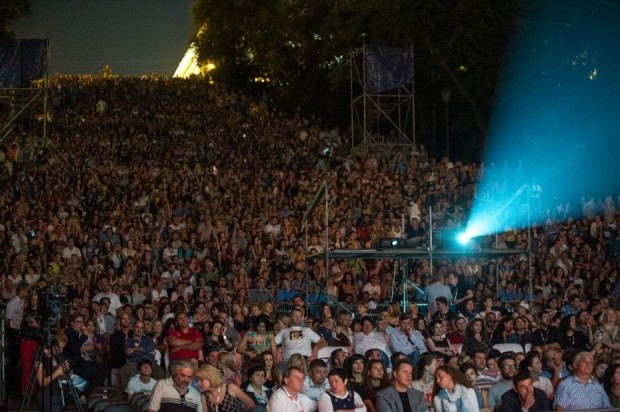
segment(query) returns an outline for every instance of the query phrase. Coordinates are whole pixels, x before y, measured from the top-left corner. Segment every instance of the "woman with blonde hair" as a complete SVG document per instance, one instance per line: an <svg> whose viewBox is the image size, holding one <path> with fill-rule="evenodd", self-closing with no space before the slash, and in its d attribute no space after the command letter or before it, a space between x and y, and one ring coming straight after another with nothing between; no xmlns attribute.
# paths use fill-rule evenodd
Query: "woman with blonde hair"
<svg viewBox="0 0 620 412"><path fill-rule="evenodd" d="M287 363L286 369L287 369L293 366L297 367L304 372L304 377L309 376L309 373L307 361L305 357L299 353L294 353L289 359Z"/></svg>
<svg viewBox="0 0 620 412"><path fill-rule="evenodd" d="M202 365L195 373L199 385L204 394L203 401L203 411L214 412L231 412L250 411L256 406L252 399L237 385L226 381L223 374L216 368L210 365ZM241 404L246 406L243 410Z"/></svg>
<svg viewBox="0 0 620 412"><path fill-rule="evenodd" d="M617 313L615 309L607 307L600 317L599 322L599 326L595 332L593 337L594 342L602 342L602 344L613 350L620 350L620 329L617 323Z"/></svg>
<svg viewBox="0 0 620 412"><path fill-rule="evenodd" d="M285 315L280 315L274 325L273 330L274 337L278 332L289 327L290 327L290 317L289 317Z"/></svg>
<svg viewBox="0 0 620 412"><path fill-rule="evenodd" d="M225 381L229 383L233 383L240 387L241 383L241 377L233 354L228 352L220 352L218 356L218 363L223 373Z"/></svg>

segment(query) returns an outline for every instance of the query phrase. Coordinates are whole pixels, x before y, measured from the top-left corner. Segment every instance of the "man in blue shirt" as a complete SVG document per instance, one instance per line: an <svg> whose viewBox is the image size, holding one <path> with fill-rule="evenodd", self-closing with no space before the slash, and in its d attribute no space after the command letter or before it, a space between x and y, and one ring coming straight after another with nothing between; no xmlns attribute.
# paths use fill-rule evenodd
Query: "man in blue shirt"
<svg viewBox="0 0 620 412"><path fill-rule="evenodd" d="M441 296L445 297L449 305L453 302L453 297L452 292L449 286L445 284L445 276L443 272L439 271L433 274L433 283L426 286L425 291L425 296L428 307L431 314L435 312L436 309L435 304L437 297Z"/></svg>
<svg viewBox="0 0 620 412"><path fill-rule="evenodd" d="M414 366L418 363L421 354L428 351L423 335L418 331L413 328L413 319L408 315L401 315L399 325L401 327L390 335L390 345L394 353L395 352L402 352Z"/></svg>
<svg viewBox="0 0 620 412"><path fill-rule="evenodd" d="M563 306L559 309L561 313L562 311L563 316L572 315L577 315L578 313L581 309L581 298L579 295L575 294L576 295L572 295L569 299L569 303Z"/></svg>
<svg viewBox="0 0 620 412"><path fill-rule="evenodd" d="M594 362L592 354L584 351L577 354L573 361L574 373L559 383L555 396L555 410L559 411L582 410L612 408L611 404L603 387L592 379L592 375L594 366Z"/></svg>
<svg viewBox="0 0 620 412"><path fill-rule="evenodd" d="M251 289L249 295L248 300L253 303L263 303L269 301L273 302L274 298L270 291L265 288L266 282L265 278L258 278L256 281L256 289Z"/></svg>
<svg viewBox="0 0 620 412"><path fill-rule="evenodd" d="M127 359L127 363L119 369L118 375L120 384L123 390L125 390L130 378L139 372L137 365L141 360L148 360L152 366L152 377L157 380L165 378L165 374L162 368L157 364L154 356L155 350L155 345L153 339L145 334L145 327L143 321L137 320L134 325L133 333L124 341L123 346Z"/></svg>

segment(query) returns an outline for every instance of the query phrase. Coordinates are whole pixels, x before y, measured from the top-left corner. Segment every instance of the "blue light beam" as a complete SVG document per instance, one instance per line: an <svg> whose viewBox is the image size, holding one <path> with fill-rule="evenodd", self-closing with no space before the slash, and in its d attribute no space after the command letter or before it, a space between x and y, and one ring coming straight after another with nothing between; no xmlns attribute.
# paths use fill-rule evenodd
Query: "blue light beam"
<svg viewBox="0 0 620 412"><path fill-rule="evenodd" d="M513 41L498 88L484 154L484 167L466 231L472 237L541 223L550 218L564 218L580 215L586 201L620 193L619 163L620 143L620 30L620 2L603 0L584 1L576 0L526 1L519 13L521 24Z"/></svg>

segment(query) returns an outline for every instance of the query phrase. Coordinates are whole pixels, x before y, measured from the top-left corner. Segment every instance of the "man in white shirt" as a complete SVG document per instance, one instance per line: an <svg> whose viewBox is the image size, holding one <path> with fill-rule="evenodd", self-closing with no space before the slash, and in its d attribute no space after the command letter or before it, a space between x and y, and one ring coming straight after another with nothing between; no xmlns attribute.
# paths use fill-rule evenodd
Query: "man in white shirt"
<svg viewBox="0 0 620 412"><path fill-rule="evenodd" d="M194 375L194 364L188 359L178 359L171 362L169 368L171 377L158 381L151 394L148 408L148 412L152 412L172 410L178 410L202 412L202 401L200 392L190 384Z"/></svg>
<svg viewBox="0 0 620 412"><path fill-rule="evenodd" d="M168 298L168 294L163 281L159 280L156 285L156 289L155 287L151 292L151 297L154 304L158 304L162 298Z"/></svg>
<svg viewBox="0 0 620 412"><path fill-rule="evenodd" d="M142 393L150 395L157 381L151 377L152 371L152 365L150 361L146 359L144 359L137 363L137 368L139 373L131 377L125 389L129 402L133 396L138 393Z"/></svg>
<svg viewBox="0 0 620 412"><path fill-rule="evenodd" d="M79 258L83 257L79 249L75 246L74 239L70 237L67 241L67 245L63 250L62 255L63 261L68 265L71 261L72 256L75 255Z"/></svg>
<svg viewBox="0 0 620 412"><path fill-rule="evenodd" d="M108 311L111 315L116 316L116 310L122 306L119 296L115 293L111 291L111 287L108 279L102 278L100 284L101 292L93 297L92 301L100 302L102 298L106 297L110 300L110 304L108 308Z"/></svg>
<svg viewBox="0 0 620 412"><path fill-rule="evenodd" d="M368 349L379 349L388 355L388 350L386 342L382 335L380 335L375 331L375 327L373 319L367 315L366 317L362 318L362 331L354 333L353 344L355 353L358 353L364 355Z"/></svg>
<svg viewBox="0 0 620 412"><path fill-rule="evenodd" d="M303 319L303 314L300 308L294 308L291 312L291 327L280 331L275 337L275 341L277 345L282 345L283 353L283 363L286 363L294 353L298 353L308 358L316 359L318 355L318 350L322 347L327 346L327 342L319 335L310 328L301 326Z"/></svg>
<svg viewBox="0 0 620 412"><path fill-rule="evenodd" d="M302 370L296 367L291 367L283 372L283 386L272 394L267 407L267 412L311 412L316 410L316 402L311 399L302 393L304 382L304 375Z"/></svg>
<svg viewBox="0 0 620 412"><path fill-rule="evenodd" d="M370 278L370 283L366 283L363 288L361 292L367 292L371 298L375 299L375 301L380 302L382 299L382 288L380 284L380 279L378 274L374 275Z"/></svg>
<svg viewBox="0 0 620 412"><path fill-rule="evenodd" d="M17 285L15 297L9 300L6 306L5 321L7 344L7 352L9 363L7 370L17 371L17 368L20 356L19 351L19 333L23 319L24 309L26 302L25 300L29 292L28 286L23 283ZM19 379L9 379L7 382L7 388L12 395L19 396Z"/></svg>

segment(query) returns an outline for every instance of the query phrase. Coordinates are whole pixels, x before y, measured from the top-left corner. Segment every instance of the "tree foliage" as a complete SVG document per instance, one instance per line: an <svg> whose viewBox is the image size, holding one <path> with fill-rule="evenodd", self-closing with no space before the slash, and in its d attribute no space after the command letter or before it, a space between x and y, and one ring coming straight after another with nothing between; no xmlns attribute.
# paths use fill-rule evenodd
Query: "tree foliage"
<svg viewBox="0 0 620 412"><path fill-rule="evenodd" d="M204 29L196 40L201 61L215 63L214 79L230 85L247 88L256 78L269 79L264 85L272 96L290 106L321 115L348 113L349 87L349 55L363 45L405 47L413 45L415 56L417 116L422 132L432 133L432 116L437 117L435 111L442 108L441 91L446 88L452 91L451 105L462 115L454 119L464 133L483 138L494 98L494 91L504 57L508 35L513 32L518 0L492 1L472 0L276 0L223 2L214 0L199 0L194 10L196 24Z"/></svg>
<svg viewBox="0 0 620 412"><path fill-rule="evenodd" d="M20 18L27 16L31 13L31 5L30 0L2 0L0 3L0 39L7 39L14 38L15 34L12 29L12 25Z"/></svg>

